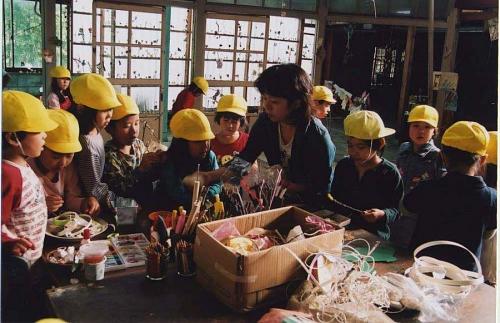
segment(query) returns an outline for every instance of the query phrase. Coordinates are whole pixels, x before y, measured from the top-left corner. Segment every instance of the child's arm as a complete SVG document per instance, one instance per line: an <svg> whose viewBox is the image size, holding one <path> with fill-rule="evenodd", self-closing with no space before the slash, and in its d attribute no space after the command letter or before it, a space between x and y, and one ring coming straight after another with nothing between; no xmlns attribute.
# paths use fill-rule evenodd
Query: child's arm
<svg viewBox="0 0 500 323"><path fill-rule="evenodd" d="M403 183L400 175L398 171L394 168L394 179L392 182L392 191L388 196L389 201L387 207L381 210L385 213L386 223L387 224L393 223L398 218L399 214L399 208L400 202L403 196Z"/></svg>
<svg viewBox="0 0 500 323"><path fill-rule="evenodd" d="M238 156L252 164L263 151L264 143L270 139L265 137L265 125L264 116L262 113L252 127L247 143L245 147Z"/></svg>
<svg viewBox="0 0 500 323"><path fill-rule="evenodd" d="M208 192L207 196L211 198L212 199L222 191L222 186L220 181L214 181L216 182L212 182L208 188ZM210 164L210 168L211 170L215 170L219 169L219 168L215 154L211 151L209 152Z"/></svg>

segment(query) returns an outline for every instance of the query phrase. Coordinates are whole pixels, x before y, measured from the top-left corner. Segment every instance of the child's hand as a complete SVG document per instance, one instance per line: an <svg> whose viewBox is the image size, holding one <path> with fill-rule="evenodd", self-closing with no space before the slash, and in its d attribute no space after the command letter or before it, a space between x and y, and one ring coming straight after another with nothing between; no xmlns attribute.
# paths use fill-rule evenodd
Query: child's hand
<svg viewBox="0 0 500 323"><path fill-rule="evenodd" d="M99 203L95 197L89 197L82 201L82 206L81 208L83 213L88 214L91 216L97 215L100 211L100 207Z"/></svg>
<svg viewBox="0 0 500 323"><path fill-rule="evenodd" d="M138 169L143 172L147 171L152 168L156 165L161 163L162 159L163 151L158 151L156 152L148 153L144 154L140 165L139 165Z"/></svg>
<svg viewBox="0 0 500 323"><path fill-rule="evenodd" d="M47 207L49 212L54 212L56 211L63 206L64 202L64 199L59 195L47 195L46 197L46 201Z"/></svg>
<svg viewBox="0 0 500 323"><path fill-rule="evenodd" d="M29 249L34 249L34 245L29 238L20 238L17 240L11 241L3 243L2 244L5 249L7 253L16 256L21 256Z"/></svg>
<svg viewBox="0 0 500 323"><path fill-rule="evenodd" d="M375 209L371 209L363 211L362 216L366 221L370 223L374 223L379 221L383 219L385 217L385 213L383 210L377 209L373 208Z"/></svg>

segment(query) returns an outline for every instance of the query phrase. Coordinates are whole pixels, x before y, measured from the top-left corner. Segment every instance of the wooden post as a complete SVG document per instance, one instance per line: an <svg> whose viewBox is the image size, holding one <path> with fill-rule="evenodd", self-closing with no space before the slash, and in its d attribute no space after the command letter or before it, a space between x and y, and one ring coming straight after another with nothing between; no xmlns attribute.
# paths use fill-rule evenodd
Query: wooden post
<svg viewBox="0 0 500 323"><path fill-rule="evenodd" d="M194 38L193 73L192 77L200 76L204 76L205 49L206 20L206 0L196 0L196 5L194 25ZM201 108L203 104L203 96L199 96L195 101L195 106Z"/></svg>
<svg viewBox="0 0 500 323"><path fill-rule="evenodd" d="M397 123L397 129L401 129L403 122L403 113L408 104L408 98L409 90L408 86L411 75L411 68L413 59L416 30L416 26L410 26L407 30L407 34L405 51L405 55L403 71L401 87L399 102L398 106Z"/></svg>
<svg viewBox="0 0 500 323"><path fill-rule="evenodd" d="M428 96L428 104L432 106L433 98L433 71L434 39L434 0L429 0L428 17L428 92L427 90Z"/></svg>
<svg viewBox="0 0 500 323"><path fill-rule="evenodd" d="M316 42L318 46L314 49L315 56L314 67L313 80L315 85L321 84L322 78L322 67L325 60L325 41L327 20L328 12L328 8L326 0L319 0L317 9L318 11L318 18L317 31ZM320 52L316 54L316 48L319 48Z"/></svg>
<svg viewBox="0 0 500 323"><path fill-rule="evenodd" d="M44 58L42 60L43 92L44 98L44 102L51 89L51 79L49 75L49 71L52 67L57 65L57 61L56 40L56 31L55 4L55 0L47 0L45 1L41 1L41 5L42 37L42 50L46 49L50 50L54 54L53 59L51 63L47 63ZM42 56L42 53L38 53L38 55Z"/></svg>
<svg viewBox="0 0 500 323"><path fill-rule="evenodd" d="M456 27L458 16L458 10L454 7L450 12L447 21L448 27L446 33L444 45L443 52L441 67L441 72L454 72L456 54L458 39L458 34L456 31ZM438 110L440 117L440 126L447 125L443 117L444 115L444 107L446 92L441 90L437 94L436 109Z"/></svg>

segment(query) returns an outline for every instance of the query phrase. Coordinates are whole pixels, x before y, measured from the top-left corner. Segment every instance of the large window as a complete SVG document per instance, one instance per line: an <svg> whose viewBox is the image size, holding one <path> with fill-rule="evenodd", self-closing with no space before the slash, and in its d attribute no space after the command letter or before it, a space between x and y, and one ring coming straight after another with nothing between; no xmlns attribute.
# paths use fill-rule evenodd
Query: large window
<svg viewBox="0 0 500 323"><path fill-rule="evenodd" d="M72 25L72 56L71 60L72 64L72 73L87 73L92 72L92 0L73 0Z"/></svg>
<svg viewBox="0 0 500 323"><path fill-rule="evenodd" d="M232 93L238 94L246 98L249 107L258 107L260 103L260 94L254 86L254 82L258 76L264 69L273 65L287 63L296 63L302 66L312 78L315 49L316 27L316 21L273 16L268 17L229 16L213 14L207 16L205 47L205 76L210 84L209 94L204 97L204 107L209 110L215 108L220 97L225 94Z"/></svg>

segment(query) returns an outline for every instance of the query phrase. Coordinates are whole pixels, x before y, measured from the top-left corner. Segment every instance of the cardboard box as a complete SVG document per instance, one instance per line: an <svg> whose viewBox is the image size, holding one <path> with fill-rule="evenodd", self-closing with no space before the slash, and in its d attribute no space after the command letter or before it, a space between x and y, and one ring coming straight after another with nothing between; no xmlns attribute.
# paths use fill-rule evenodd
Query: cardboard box
<svg viewBox="0 0 500 323"><path fill-rule="evenodd" d="M198 225L194 253L194 259L197 265L197 279L200 284L212 291L221 302L238 311L247 311L279 299L285 297L284 290L288 282L299 276L304 276L304 272L297 261L287 248L303 260L311 253L321 250L340 253L342 248L344 229L340 229L324 234L282 245L272 247L266 250L250 253L247 257L234 252L212 237L211 232L227 221L234 220L239 232L243 234L253 228L258 227L269 229L278 229L285 237L289 230L298 224L304 224L306 217L312 214L296 207L291 206L263 212L226 219Z"/></svg>

